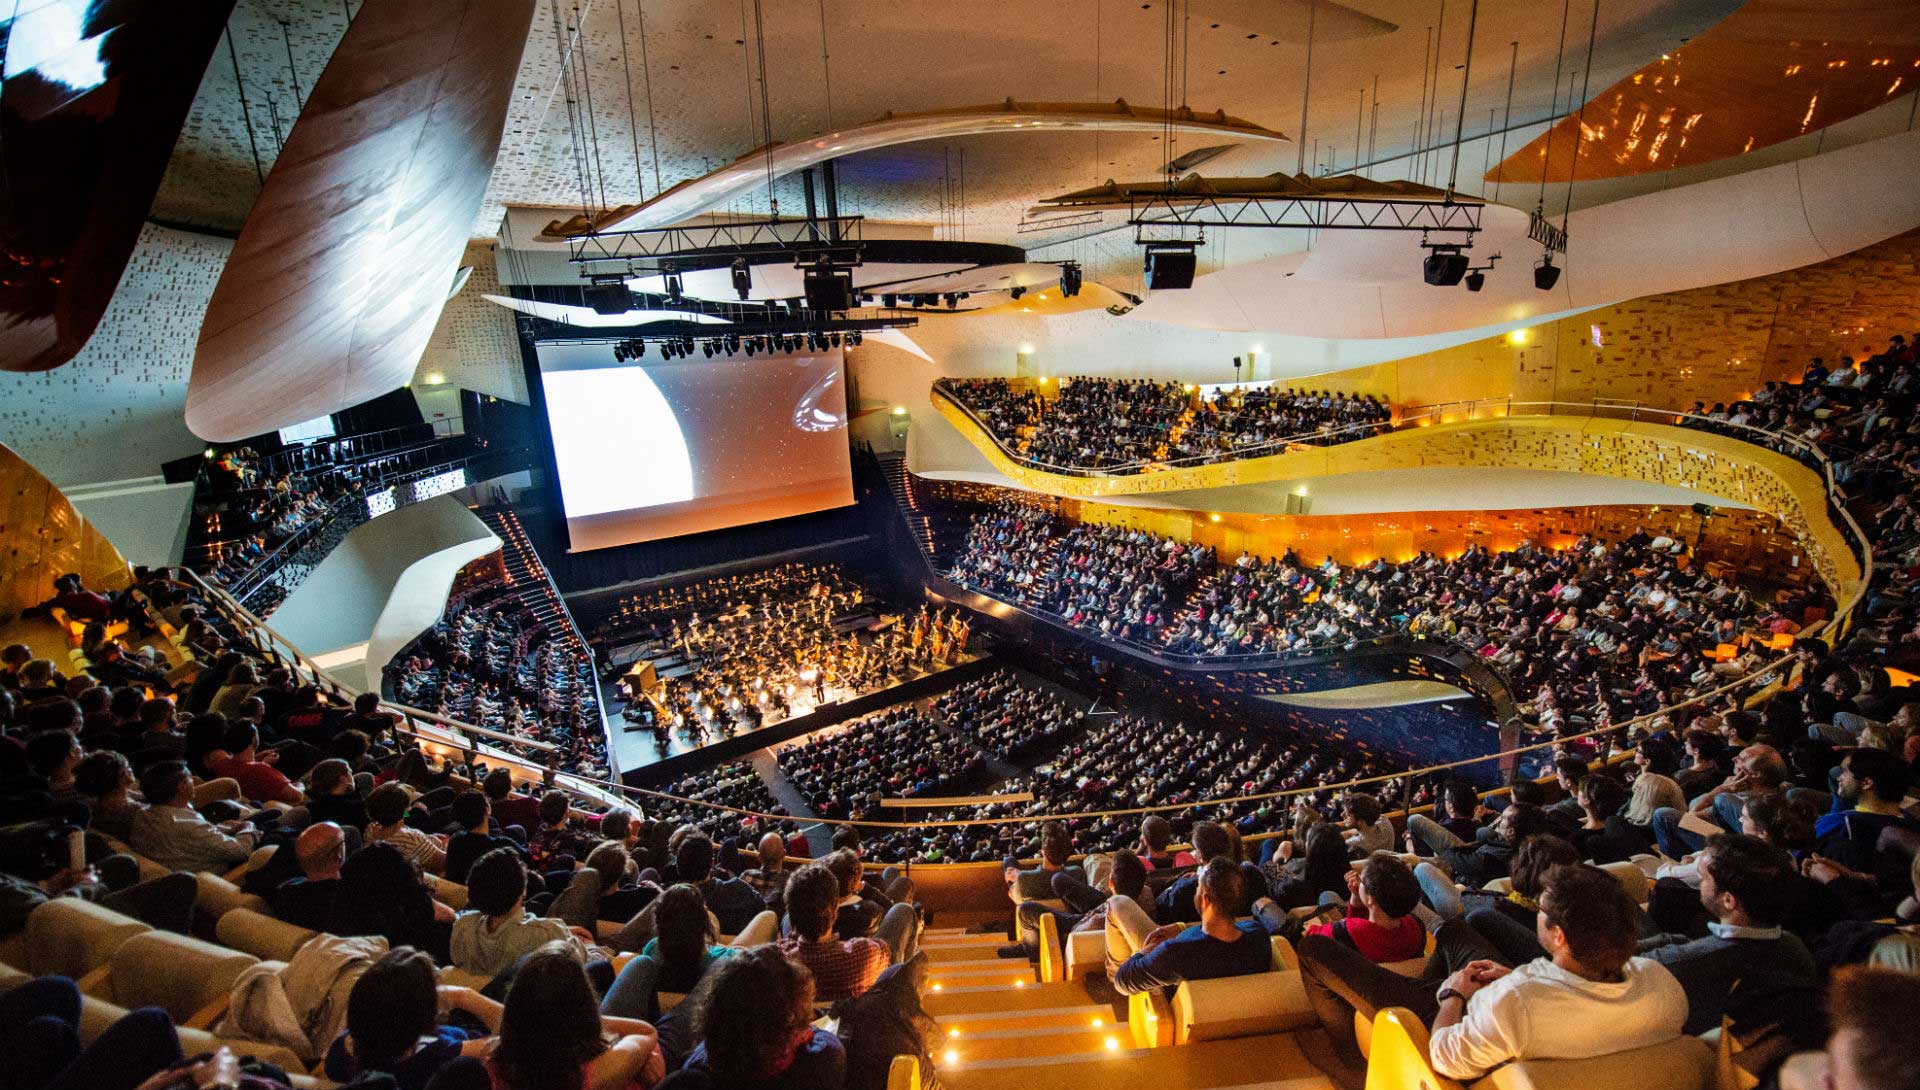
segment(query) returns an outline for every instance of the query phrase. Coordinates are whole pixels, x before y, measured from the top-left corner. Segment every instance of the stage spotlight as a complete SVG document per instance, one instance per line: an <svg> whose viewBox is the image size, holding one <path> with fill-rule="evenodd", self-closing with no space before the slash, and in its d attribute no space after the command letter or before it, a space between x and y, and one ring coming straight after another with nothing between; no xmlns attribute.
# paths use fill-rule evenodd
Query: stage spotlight
<svg viewBox="0 0 1920 1090"><path fill-rule="evenodd" d="M849 340L852 346L858 347L862 342L862 333L858 330L853 330L849 336Z"/></svg>
<svg viewBox="0 0 1920 1090"><path fill-rule="evenodd" d="M744 301L748 299L752 289L752 276L750 267L744 257L740 257L733 260L731 264L731 276L732 284L740 300Z"/></svg>
<svg viewBox="0 0 1920 1090"><path fill-rule="evenodd" d="M702 342L702 349L705 357L712 358L714 354L714 345L712 340Z"/></svg>
<svg viewBox="0 0 1920 1090"><path fill-rule="evenodd" d="M842 346L842 335L838 332L834 332L830 338L831 347L838 348Z"/></svg>
<svg viewBox="0 0 1920 1090"><path fill-rule="evenodd" d="M1010 291L1010 299L1017 301L1024 295L1026 289L1022 286L1014 286Z"/></svg>
<svg viewBox="0 0 1920 1090"><path fill-rule="evenodd" d="M1061 268L1060 286L1062 297L1071 298L1077 296L1082 286L1083 280L1082 268L1077 261L1063 262Z"/></svg>
<svg viewBox="0 0 1920 1090"><path fill-rule="evenodd" d="M946 306L950 309L956 309L960 298L957 293L947 293L944 297Z"/></svg>
<svg viewBox="0 0 1920 1090"><path fill-rule="evenodd" d="M1549 291L1554 288L1561 274L1561 269L1553 265L1550 254L1543 258L1542 263L1536 266L1534 272L1535 285L1538 290Z"/></svg>
<svg viewBox="0 0 1920 1090"><path fill-rule="evenodd" d="M1485 281L1485 274L1480 271L1472 271L1465 275L1463 281L1467 289L1471 292L1478 292L1483 289Z"/></svg>
<svg viewBox="0 0 1920 1090"><path fill-rule="evenodd" d="M613 347L613 355L616 362L625 362L627 358L624 345L625 344L617 343Z"/></svg>
<svg viewBox="0 0 1920 1090"><path fill-rule="evenodd" d="M1469 259L1459 246L1436 245L1429 248L1433 251L1424 259L1423 270L1425 283L1435 286L1452 286L1460 283L1468 270Z"/></svg>
<svg viewBox="0 0 1920 1090"><path fill-rule="evenodd" d="M890 308L896 307L897 301L896 295L892 294L883 294L881 297L883 307Z"/></svg>

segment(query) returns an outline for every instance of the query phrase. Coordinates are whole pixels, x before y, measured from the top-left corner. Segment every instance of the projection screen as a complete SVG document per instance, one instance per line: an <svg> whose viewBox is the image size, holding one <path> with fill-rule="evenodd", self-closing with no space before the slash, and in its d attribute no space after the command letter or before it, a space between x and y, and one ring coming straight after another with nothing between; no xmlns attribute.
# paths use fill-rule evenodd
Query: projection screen
<svg viewBox="0 0 1920 1090"><path fill-rule="evenodd" d="M854 503L848 448L845 380L840 353L655 359L615 362L610 344L538 344L541 382L572 550L579 552L793 516Z"/></svg>

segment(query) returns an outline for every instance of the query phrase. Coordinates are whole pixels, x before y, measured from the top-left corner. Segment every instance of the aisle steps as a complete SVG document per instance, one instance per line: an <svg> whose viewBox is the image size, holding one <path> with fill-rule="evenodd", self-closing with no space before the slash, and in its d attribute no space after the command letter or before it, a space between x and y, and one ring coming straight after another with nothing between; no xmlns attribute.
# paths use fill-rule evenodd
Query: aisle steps
<svg viewBox="0 0 1920 1090"><path fill-rule="evenodd" d="M931 960L923 1007L935 1019L939 1040L930 1047L940 1080L948 1090L1034 1090L1038 1084L1120 1090L1331 1090L1333 1084L1306 1059L1289 1033L1150 1049L1136 1048L1129 1027L1109 1005L1093 1002L1081 981L1037 982L1032 965L1019 959L998 959L993 952L1007 940L999 933L970 934L959 928L932 928L923 933L921 947Z"/></svg>

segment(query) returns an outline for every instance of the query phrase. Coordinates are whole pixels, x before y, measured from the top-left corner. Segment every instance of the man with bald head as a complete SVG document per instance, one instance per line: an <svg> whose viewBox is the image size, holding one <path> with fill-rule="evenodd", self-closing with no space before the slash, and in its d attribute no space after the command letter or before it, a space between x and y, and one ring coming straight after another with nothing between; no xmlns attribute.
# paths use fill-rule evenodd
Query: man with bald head
<svg viewBox="0 0 1920 1090"><path fill-rule="evenodd" d="M303 830L295 841L294 852L303 875L286 880L276 889L271 902L275 915L286 922L314 930L324 929L340 886L340 872L346 856L346 836L343 828L334 822L318 822Z"/></svg>
<svg viewBox="0 0 1920 1090"><path fill-rule="evenodd" d="M786 845L784 838L778 831L769 831L762 836L758 845L759 866L742 872L739 877L758 892L769 908L778 914L783 911L783 893L790 870L785 867Z"/></svg>

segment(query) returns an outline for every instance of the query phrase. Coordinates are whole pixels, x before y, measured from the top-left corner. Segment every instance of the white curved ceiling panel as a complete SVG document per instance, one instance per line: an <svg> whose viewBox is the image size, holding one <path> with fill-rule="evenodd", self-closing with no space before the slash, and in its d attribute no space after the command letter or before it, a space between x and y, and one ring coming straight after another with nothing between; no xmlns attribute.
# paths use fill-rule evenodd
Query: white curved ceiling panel
<svg viewBox="0 0 1920 1090"><path fill-rule="evenodd" d="M312 91L239 235L206 312L189 384L185 421L197 436L230 442L325 415L395 389L410 379L439 317L498 151L535 0L445 0L435 4L383 3L362 6Z"/></svg>
<svg viewBox="0 0 1920 1090"><path fill-rule="evenodd" d="M1163 132L1169 127L1178 132L1261 141L1286 141L1283 134L1226 114L1176 110L1170 119L1163 109L1131 106L1122 99L1112 103L1024 103L1008 99L1001 103L906 114L888 114L872 122L807 140L758 148L705 175L679 183L644 203L611 209L590 225L580 218L552 223L545 234L551 238L618 227L631 230L666 226L720 206L766 184L769 176L777 178L835 158L914 142L997 133L1072 132Z"/></svg>
<svg viewBox="0 0 1920 1090"><path fill-rule="evenodd" d="M954 262L899 262L869 261L851 270L855 290L862 293L933 294L952 292L986 292L1049 285L1059 280L1060 266L1047 263L1017 263L983 266ZM804 295L803 269L788 263L753 264L749 301L794 299ZM741 301L727 267L678 272L684 296L702 300L732 302ZM625 283L636 292L665 293L665 277L657 274L630 278Z"/></svg>
<svg viewBox="0 0 1920 1090"><path fill-rule="evenodd" d="M1189 290L1155 292L1127 318L1218 330L1245 330L1334 339L1415 337L1529 319L1650 295L1739 280L1799 267L1887 238L1920 225L1920 189L1911 179L1920 157L1920 131L1912 131L1797 161L1575 211L1570 220L1570 250L1556 262L1566 270L1552 292L1536 290L1531 271L1541 249L1526 238L1526 217L1515 210L1491 210L1469 256L1478 264L1495 252L1503 255L1479 293L1425 285L1413 235L1404 239L1357 237L1358 232L1324 232L1309 254L1284 255L1204 275ZM1382 254L1400 253L1383 264Z"/></svg>

